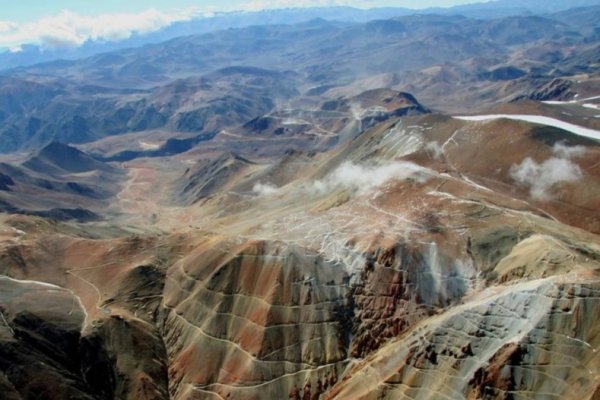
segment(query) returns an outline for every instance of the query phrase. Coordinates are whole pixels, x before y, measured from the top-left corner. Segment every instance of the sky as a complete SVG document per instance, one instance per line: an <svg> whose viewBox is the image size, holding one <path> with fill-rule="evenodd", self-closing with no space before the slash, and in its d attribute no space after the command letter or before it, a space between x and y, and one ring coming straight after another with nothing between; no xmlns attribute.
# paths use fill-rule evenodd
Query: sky
<svg viewBox="0 0 600 400"><path fill-rule="evenodd" d="M114 41L127 38L135 32L142 33L152 32L176 22L203 16L210 16L212 12L242 10L251 11L276 8L344 5L365 8L389 6L413 8L421 8L437 6L444 7L481 1L481 0L256 0L249 1L229 0L98 0L91 1L80 0L0 0L0 48L7 48L18 52L22 44L31 43L40 44L44 47L78 47L87 40L99 40Z"/></svg>

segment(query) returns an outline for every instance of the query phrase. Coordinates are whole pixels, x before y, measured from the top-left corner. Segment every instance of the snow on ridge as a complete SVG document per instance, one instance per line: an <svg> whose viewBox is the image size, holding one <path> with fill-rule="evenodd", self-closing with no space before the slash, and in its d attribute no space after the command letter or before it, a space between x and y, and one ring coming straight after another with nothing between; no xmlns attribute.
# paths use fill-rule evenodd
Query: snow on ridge
<svg viewBox="0 0 600 400"><path fill-rule="evenodd" d="M582 104L582 107L596 110L600 109L600 105L595 104L591 103L586 103Z"/></svg>
<svg viewBox="0 0 600 400"><path fill-rule="evenodd" d="M590 97L583 99L578 100L581 102L586 101L588 101L600 99L600 96L592 96L594 97Z"/></svg>
<svg viewBox="0 0 600 400"><path fill-rule="evenodd" d="M561 129L580 136L591 138L596 140L600 140L600 131L593 129L580 126L559 120L554 118L536 115L501 114L493 114L489 115L461 116L455 116L452 118L468 121L487 121L499 119L508 119L527 122L554 127Z"/></svg>
<svg viewBox="0 0 600 400"><path fill-rule="evenodd" d="M595 96L582 99L578 99L578 95L575 95L575 97L573 100L563 101L549 100L551 101L541 101L541 103L549 105L581 105L579 106L590 108L588 104L580 104L587 101L597 100L600 99L600 96Z"/></svg>
<svg viewBox="0 0 600 400"><path fill-rule="evenodd" d="M579 102L576 100L571 100L569 101L542 101L543 104L552 105L565 105L572 104L576 104Z"/></svg>

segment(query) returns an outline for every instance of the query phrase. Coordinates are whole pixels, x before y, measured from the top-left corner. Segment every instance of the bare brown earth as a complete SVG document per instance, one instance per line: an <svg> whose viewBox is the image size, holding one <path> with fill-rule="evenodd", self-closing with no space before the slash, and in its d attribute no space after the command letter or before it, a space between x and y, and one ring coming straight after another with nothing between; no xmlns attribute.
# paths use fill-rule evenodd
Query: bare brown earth
<svg viewBox="0 0 600 400"><path fill-rule="evenodd" d="M598 6L561 13L481 19L449 15L418 15L360 23L342 23L320 20L294 25L265 25L194 35L77 60L37 65L3 72L0 81L0 191L0 399L174 399L246 400L263 399L600 399L600 141L548 126L505 119L469 122L451 116L478 114L526 114L550 117L600 131Z"/></svg>
<svg viewBox="0 0 600 400"><path fill-rule="evenodd" d="M600 381L599 336L600 246L600 147L597 142L551 128L507 120L468 122L433 114L389 118L329 151L317 154L293 151L268 157L222 153L208 145L171 157L143 158L112 165L125 171L109 208L98 208L105 220L85 223L59 222L28 215L3 215L0 227L0 312L0 386L3 398L32 398L35 392L48 398L115 399L365 399L594 398ZM558 156L556 145L578 150L568 159L582 171L577 179L548 186L546 198L536 198L527 184L518 184L509 171L528 157L538 163Z"/></svg>

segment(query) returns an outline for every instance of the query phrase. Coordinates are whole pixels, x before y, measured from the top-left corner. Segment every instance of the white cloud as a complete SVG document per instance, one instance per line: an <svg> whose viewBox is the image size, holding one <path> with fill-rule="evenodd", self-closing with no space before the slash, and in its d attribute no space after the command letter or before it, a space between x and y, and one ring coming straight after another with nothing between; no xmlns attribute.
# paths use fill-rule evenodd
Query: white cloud
<svg viewBox="0 0 600 400"><path fill-rule="evenodd" d="M349 162L345 162L322 180L314 182L313 186L316 191L323 193L342 187L357 190L360 192L366 192L382 185L391 180L401 180L412 179L422 182L428 179L431 174L429 170L410 162L392 162L378 166L362 166Z"/></svg>
<svg viewBox="0 0 600 400"><path fill-rule="evenodd" d="M34 22L19 24L8 21L0 21L0 47L8 48L14 51L21 45L31 43L39 44L46 48L54 48L77 47L89 40L100 41L116 41L128 38L135 33L142 34L158 30L175 22L187 20L203 14L196 7L170 13L164 13L154 9L149 9L136 14L129 13L107 14L102 14L95 16L85 16L71 11L65 10L56 15L46 17Z"/></svg>
<svg viewBox="0 0 600 400"><path fill-rule="evenodd" d="M431 157L435 159L439 159L443 154L443 150L439 143L435 141L432 141L427 143L424 147L426 151Z"/></svg>
<svg viewBox="0 0 600 400"><path fill-rule="evenodd" d="M256 195L261 196L266 196L271 195L277 192L278 188L273 185L267 183L265 184L258 182L256 183L255 183L252 190Z"/></svg>
<svg viewBox="0 0 600 400"><path fill-rule="evenodd" d="M0 33L4 33L11 32L18 28L18 24L8 21L0 21Z"/></svg>
<svg viewBox="0 0 600 400"><path fill-rule="evenodd" d="M553 147L553 153L557 156L563 158L569 158L582 156L586 151L586 147L579 145L569 147L563 143L556 143Z"/></svg>
<svg viewBox="0 0 600 400"><path fill-rule="evenodd" d="M136 33L142 34L152 32L168 26L176 22L189 20L196 17L212 17L217 9L214 5L202 8L194 7L168 12L163 12L153 8L148 9L139 13L122 13L102 14L94 16L83 15L69 10L64 10L57 14L45 17L33 22L21 23L0 20L0 48L7 48L13 51L19 51L22 44L38 44L47 49L66 48L74 48L80 46L89 40L96 41L116 41L126 39ZM352 0L254 0L240 4L221 7L219 11L256 11L266 9L311 7L350 5Z"/></svg>
<svg viewBox="0 0 600 400"><path fill-rule="evenodd" d="M569 147L563 144L558 143L553 146L554 156L541 163L538 163L529 157L525 159L519 164L511 166L510 175L516 182L530 187L530 194L533 198L541 200L548 200L551 196L551 190L553 186L560 183L577 181L584 176L579 166L571 161L571 158L581 156L585 151L585 147L581 146L577 146Z"/></svg>
<svg viewBox="0 0 600 400"><path fill-rule="evenodd" d="M246 2L239 4L236 8L240 10L249 11L257 11L267 9L296 8L319 7L345 6L350 5L356 6L360 2L348 0L254 0L252 1Z"/></svg>
<svg viewBox="0 0 600 400"><path fill-rule="evenodd" d="M383 165L371 166L358 165L351 162L344 162L334 170L322 179L306 184L301 185L299 189L301 193L313 195L318 194L325 194L342 188L352 190L362 194L367 192L393 180L403 180L412 179L419 182L424 182L435 172L410 162L401 162L393 161ZM281 188L279 188L269 183L263 183L259 181L253 185L252 192L258 196L268 196L279 192Z"/></svg>
<svg viewBox="0 0 600 400"><path fill-rule="evenodd" d="M253 0L247 2L239 3L232 9L239 10L255 11L266 9L289 8L323 7L344 6L366 9L378 7L407 7L417 9L423 9L429 7L448 7L462 4L475 3L481 2L482 0L434 0L404 1L404 4L399 4L398 0ZM494 0L483 0L483 1L492 1Z"/></svg>
<svg viewBox="0 0 600 400"><path fill-rule="evenodd" d="M363 9L386 6L399 6L394 1L372 0L252 0L238 3L224 2L220 5L208 5L204 7L191 7L177 11L163 12L153 8L148 9L139 13L107 13L94 16L87 16L68 10L64 10L57 14L45 17L33 22L19 23L4 20L0 20L0 49L7 48L13 51L20 51L20 46L24 44L39 44L46 48L78 47L88 40L114 41L127 38L136 32L142 34L158 30L175 22L188 20L199 16L212 17L216 12L253 11L272 9L318 7L349 6ZM410 5L416 8L423 8L425 3L421 2L417 4ZM475 2L481 0L469 0Z"/></svg>

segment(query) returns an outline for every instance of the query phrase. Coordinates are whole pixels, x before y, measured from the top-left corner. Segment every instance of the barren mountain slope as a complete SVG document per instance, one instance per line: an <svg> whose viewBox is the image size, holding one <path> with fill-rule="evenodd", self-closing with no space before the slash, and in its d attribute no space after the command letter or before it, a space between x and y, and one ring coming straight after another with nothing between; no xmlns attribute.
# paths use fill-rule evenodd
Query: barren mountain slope
<svg viewBox="0 0 600 400"><path fill-rule="evenodd" d="M444 12L364 22L305 21L294 25L258 25L179 37L166 42L1 72L0 87L0 399L303 399L596 399L600 397L600 179L600 98L598 6L543 15L497 16L483 20ZM471 12L485 14L485 5Z"/></svg>
<svg viewBox="0 0 600 400"><path fill-rule="evenodd" d="M328 153L308 155L292 153L271 164L256 164L232 154L193 167L183 175L189 179L187 193L210 194L183 206L178 201L184 163L170 162L172 173L150 162L144 179L163 183L161 192L146 191L146 202L158 211L151 221L131 214L131 221L151 223L163 233L122 234L109 221L78 227L22 216L3 219L2 265L7 296L2 302L4 332L2 377L8 393L26 397L42 383L50 397L117 398L320 398L492 398L550 392L561 398L592 398L598 380L596 320L586 317L596 313L600 251L597 206L599 186L598 142L552 128L516 121L469 122L438 115L390 118ZM552 160L580 172L537 188L534 181L519 181L518 169L529 158L537 165ZM45 366L35 372L37 379L28 379L30 360L43 360ZM135 182L124 186L115 208L136 190ZM122 213L141 211L123 204ZM53 304L52 313L39 303Z"/></svg>

